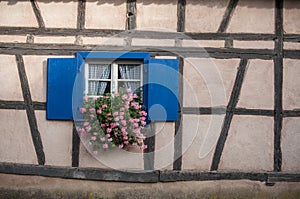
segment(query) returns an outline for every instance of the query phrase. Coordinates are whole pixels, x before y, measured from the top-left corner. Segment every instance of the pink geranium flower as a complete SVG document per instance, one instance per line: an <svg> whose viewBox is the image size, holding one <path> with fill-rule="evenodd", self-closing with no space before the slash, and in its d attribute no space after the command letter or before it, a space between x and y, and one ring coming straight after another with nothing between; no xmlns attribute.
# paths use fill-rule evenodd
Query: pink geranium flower
<svg viewBox="0 0 300 199"><path fill-rule="evenodd" d="M80 108L80 112L83 113L87 112L86 111L86 109L84 108Z"/></svg>
<svg viewBox="0 0 300 199"><path fill-rule="evenodd" d="M126 126L127 124L126 120L122 120L121 122L123 126Z"/></svg>

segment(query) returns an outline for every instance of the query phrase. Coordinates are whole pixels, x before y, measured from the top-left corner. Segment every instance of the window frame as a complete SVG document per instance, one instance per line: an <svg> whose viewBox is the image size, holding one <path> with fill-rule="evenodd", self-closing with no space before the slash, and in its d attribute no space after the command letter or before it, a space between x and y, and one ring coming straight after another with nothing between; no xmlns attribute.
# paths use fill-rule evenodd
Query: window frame
<svg viewBox="0 0 300 199"><path fill-rule="evenodd" d="M119 60L121 59L111 61L107 60L99 59L86 59L85 62L84 66L85 74L85 96L90 97L98 97L98 95L89 95L88 92L89 88L88 84L90 80L89 77L89 64L105 64L110 65L110 78L108 79L92 79L96 81L110 82L110 93L112 94L118 92L119 84L119 82L140 82L140 87L143 87L144 81L144 63L140 60L135 59L137 60L132 59L132 60L125 59ZM119 68L117 67L121 64L128 64L139 65L140 69L140 78L138 79L120 79L118 78L119 72Z"/></svg>

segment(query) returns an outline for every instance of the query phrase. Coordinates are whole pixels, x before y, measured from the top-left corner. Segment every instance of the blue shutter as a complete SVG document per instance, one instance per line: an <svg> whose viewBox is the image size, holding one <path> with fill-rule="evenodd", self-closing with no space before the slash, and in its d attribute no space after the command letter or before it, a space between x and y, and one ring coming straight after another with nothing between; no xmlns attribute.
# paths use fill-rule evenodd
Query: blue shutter
<svg viewBox="0 0 300 199"><path fill-rule="evenodd" d="M72 105L73 87L77 73L78 69L77 68L77 62L76 58L49 58L47 65L47 107L46 118L49 120L72 120L73 118Z"/></svg>
<svg viewBox="0 0 300 199"><path fill-rule="evenodd" d="M147 97L145 105L148 112L148 121L176 121L178 118L178 59L150 59L149 61L147 73L146 84L146 97Z"/></svg>

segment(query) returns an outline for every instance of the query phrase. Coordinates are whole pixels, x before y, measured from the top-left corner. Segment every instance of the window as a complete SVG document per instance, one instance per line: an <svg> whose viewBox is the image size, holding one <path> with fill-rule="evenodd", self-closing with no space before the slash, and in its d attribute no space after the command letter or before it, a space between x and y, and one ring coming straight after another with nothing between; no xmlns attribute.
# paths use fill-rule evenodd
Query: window
<svg viewBox="0 0 300 199"><path fill-rule="evenodd" d="M85 66L85 87L86 95L90 97L98 96L107 93L114 93L118 92L120 88L130 88L134 92L138 92L141 87L142 87L143 83L143 70L142 63L138 61L133 61L127 60L129 61L123 60L125 61L115 61L111 63L107 62L93 61L86 61Z"/></svg>
<svg viewBox="0 0 300 199"><path fill-rule="evenodd" d="M178 59L161 59L151 58L149 52L77 52L75 58L49 58L47 64L47 104L46 116L48 120L75 120L78 116L80 107L82 107L84 95L93 96L97 96L104 93L114 93L121 87L131 88L135 92L141 88L143 89L143 103L148 113L147 117L148 121L174 121L178 119Z"/></svg>

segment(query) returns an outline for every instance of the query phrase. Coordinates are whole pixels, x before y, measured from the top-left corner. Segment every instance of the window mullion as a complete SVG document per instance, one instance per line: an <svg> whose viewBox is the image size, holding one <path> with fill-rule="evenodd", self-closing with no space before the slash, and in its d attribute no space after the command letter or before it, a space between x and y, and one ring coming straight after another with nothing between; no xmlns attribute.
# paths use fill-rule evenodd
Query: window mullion
<svg viewBox="0 0 300 199"><path fill-rule="evenodd" d="M85 69L84 67L85 71L84 70L85 74L85 90L84 95L88 96L86 95L88 95L89 87L89 64L87 63L85 63Z"/></svg>
<svg viewBox="0 0 300 199"><path fill-rule="evenodd" d="M112 64L112 75L111 92L114 93L118 92L118 64L114 62Z"/></svg>

